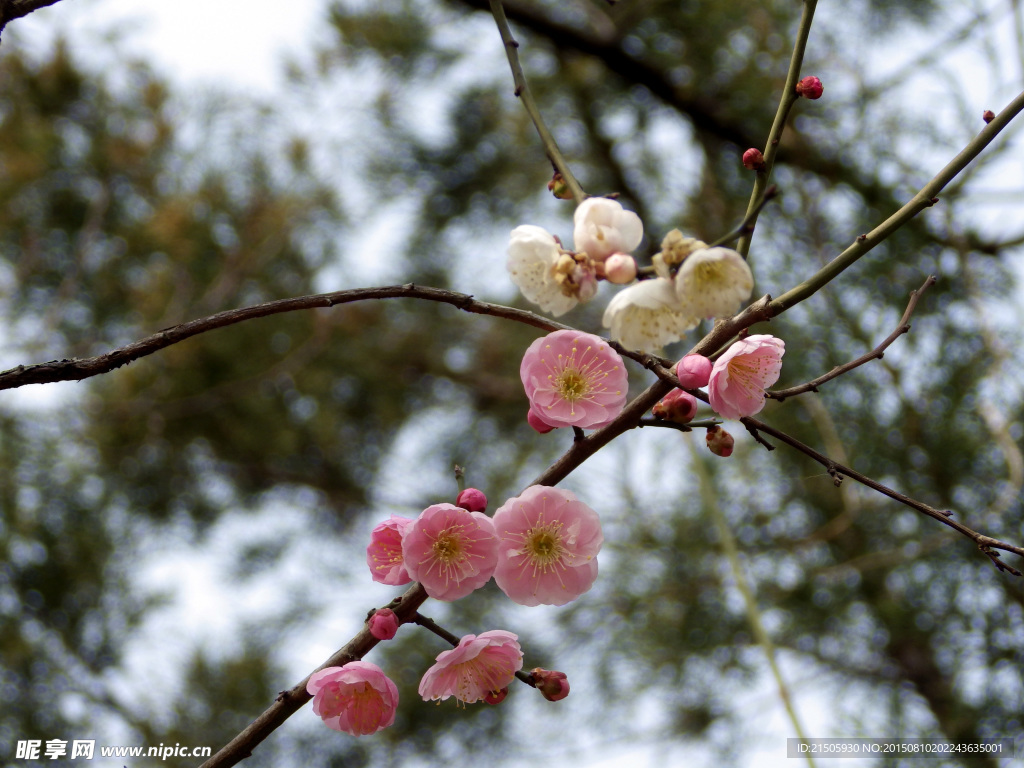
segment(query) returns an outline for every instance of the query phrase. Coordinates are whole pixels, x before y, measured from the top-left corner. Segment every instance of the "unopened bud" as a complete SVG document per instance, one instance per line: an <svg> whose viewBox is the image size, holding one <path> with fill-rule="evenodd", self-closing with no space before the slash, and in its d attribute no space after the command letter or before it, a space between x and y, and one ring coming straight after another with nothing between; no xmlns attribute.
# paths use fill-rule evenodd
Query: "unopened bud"
<svg viewBox="0 0 1024 768"><path fill-rule="evenodd" d="M493 691L486 693L483 699L487 704L496 705L500 703L507 697L509 690L507 686L497 691Z"/></svg>
<svg viewBox="0 0 1024 768"><path fill-rule="evenodd" d="M547 188L552 192L553 196L559 199L572 199L572 194L567 183L559 172L555 172L552 178L548 183Z"/></svg>
<svg viewBox="0 0 1024 768"><path fill-rule="evenodd" d="M637 267L635 259L630 255L618 253L610 256L604 262L603 267L606 279L611 283L623 285L631 282L636 278L637 272Z"/></svg>
<svg viewBox="0 0 1024 768"><path fill-rule="evenodd" d="M983 119L987 124L991 122L995 117L995 113L990 110L985 110L983 113Z"/></svg>
<svg viewBox="0 0 1024 768"><path fill-rule="evenodd" d="M691 354L683 357L676 365L674 371L682 386L687 388L694 389L702 388L708 384L713 367L713 363L707 357L697 354Z"/></svg>
<svg viewBox="0 0 1024 768"><path fill-rule="evenodd" d="M531 676L537 689L541 692L544 697L550 701L559 701L569 695L569 684L564 673L556 671L551 671L540 668L536 668L531 671Z"/></svg>
<svg viewBox="0 0 1024 768"><path fill-rule="evenodd" d="M766 164L762 152L756 148L749 148L742 154L742 163L747 170L761 171L765 170Z"/></svg>
<svg viewBox="0 0 1024 768"><path fill-rule="evenodd" d="M733 453L734 443L734 438L725 430L717 426L713 426L708 428L706 436L707 445L711 452L722 457L728 457Z"/></svg>
<svg viewBox="0 0 1024 768"><path fill-rule="evenodd" d="M553 430L555 428L540 419L531 408L527 416L527 420L530 426L540 434L545 434Z"/></svg>
<svg viewBox="0 0 1024 768"><path fill-rule="evenodd" d="M679 389L674 389L653 407L652 413L656 418L680 424L685 424L693 420L697 410L697 401L694 396Z"/></svg>
<svg viewBox="0 0 1024 768"><path fill-rule="evenodd" d="M471 512L485 512L487 505L487 498L483 492L475 488L466 488L459 493L456 500L456 505Z"/></svg>
<svg viewBox="0 0 1024 768"><path fill-rule="evenodd" d="M385 608L376 610L369 620L369 630L374 637L379 640L389 640L395 637L400 623L396 614L391 609Z"/></svg>
<svg viewBox="0 0 1024 768"><path fill-rule="evenodd" d="M823 93L823 85L820 79L814 76L807 76L800 80L796 86L795 90L798 95L813 100L819 99Z"/></svg>

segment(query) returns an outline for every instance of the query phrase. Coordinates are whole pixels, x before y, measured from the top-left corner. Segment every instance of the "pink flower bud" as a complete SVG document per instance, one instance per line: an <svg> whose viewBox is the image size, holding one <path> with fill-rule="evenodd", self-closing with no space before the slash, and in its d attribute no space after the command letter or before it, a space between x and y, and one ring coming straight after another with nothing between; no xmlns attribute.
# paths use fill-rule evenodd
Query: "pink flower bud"
<svg viewBox="0 0 1024 768"><path fill-rule="evenodd" d="M487 498L483 492L475 488L466 488L458 494L455 505L471 512L485 512L487 505Z"/></svg>
<svg viewBox="0 0 1024 768"><path fill-rule="evenodd" d="M625 254L618 253L612 255L604 262L603 267L606 279L613 284L627 284L631 282L636 278L637 272L637 267L636 262L633 257Z"/></svg>
<svg viewBox="0 0 1024 768"><path fill-rule="evenodd" d="M814 76L807 76L800 80L796 86L796 93L800 96L813 100L819 99L823 93L823 85L820 79Z"/></svg>
<svg viewBox="0 0 1024 768"><path fill-rule="evenodd" d="M545 434L553 430L554 427L541 420L532 409L530 409L527 416L527 420L530 426L540 434Z"/></svg>
<svg viewBox="0 0 1024 768"><path fill-rule="evenodd" d="M395 637L399 626L399 621L397 616L391 609L383 608L376 611L369 620L369 630L374 637L379 640L389 640Z"/></svg>
<svg viewBox="0 0 1024 768"><path fill-rule="evenodd" d="M706 356L695 354L691 354L683 357L677 364L674 371L682 386L692 389L702 388L708 384L713 367L713 363Z"/></svg>
<svg viewBox="0 0 1024 768"><path fill-rule="evenodd" d="M536 687L548 701L558 701L565 698L569 695L570 687L565 674L557 671L551 671L540 668L536 668L531 671L531 675Z"/></svg>
<svg viewBox="0 0 1024 768"><path fill-rule="evenodd" d="M679 389L674 389L655 405L652 412L656 418L680 424L685 424L691 421L697 413L697 401L694 396Z"/></svg>
<svg viewBox="0 0 1024 768"><path fill-rule="evenodd" d="M509 690L507 686L497 691L489 692L485 694L483 699L487 704L496 705L502 702L507 697Z"/></svg>
<svg viewBox="0 0 1024 768"><path fill-rule="evenodd" d="M991 122L995 117L995 113L990 110L985 110L983 113L983 119L987 124Z"/></svg>
<svg viewBox="0 0 1024 768"><path fill-rule="evenodd" d="M742 154L742 163L747 170L762 171L767 167L762 152L756 148L749 148Z"/></svg>
<svg viewBox="0 0 1024 768"><path fill-rule="evenodd" d="M712 453L722 457L728 457L733 453L734 443L734 438L725 430L716 426L708 428L706 438L707 444Z"/></svg>

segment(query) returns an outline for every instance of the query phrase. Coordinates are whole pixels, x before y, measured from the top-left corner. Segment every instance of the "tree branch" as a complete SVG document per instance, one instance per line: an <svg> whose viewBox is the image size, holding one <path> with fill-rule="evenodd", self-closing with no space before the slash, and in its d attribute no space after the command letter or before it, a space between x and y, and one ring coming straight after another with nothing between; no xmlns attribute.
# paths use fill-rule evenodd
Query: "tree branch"
<svg viewBox="0 0 1024 768"><path fill-rule="evenodd" d="M874 359L880 359L884 356L884 352L897 338L910 331L909 319L914 311L922 293L937 281L935 276L929 276L919 289L911 292L911 298L897 327L890 335L873 350L841 366L837 366L827 373L809 382L785 389L768 392L766 396L782 402L789 397L801 394L810 391L816 391L818 386L862 365Z"/></svg>
<svg viewBox="0 0 1024 768"><path fill-rule="evenodd" d="M8 22L18 18L21 18L39 9L53 5L61 0L0 0L0 34Z"/></svg>

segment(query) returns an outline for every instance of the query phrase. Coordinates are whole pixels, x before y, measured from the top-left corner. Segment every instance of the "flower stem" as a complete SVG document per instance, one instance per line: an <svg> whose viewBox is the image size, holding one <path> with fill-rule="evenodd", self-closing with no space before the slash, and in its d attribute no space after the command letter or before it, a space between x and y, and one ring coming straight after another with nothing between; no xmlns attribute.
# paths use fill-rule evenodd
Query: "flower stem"
<svg viewBox="0 0 1024 768"><path fill-rule="evenodd" d="M555 168L563 177L577 206L581 204L586 196L579 183L573 175L543 119L530 91L518 57L518 43L513 37L500 0L490 0L490 7L503 41L515 84L515 93L531 118L540 137L547 156Z"/></svg>

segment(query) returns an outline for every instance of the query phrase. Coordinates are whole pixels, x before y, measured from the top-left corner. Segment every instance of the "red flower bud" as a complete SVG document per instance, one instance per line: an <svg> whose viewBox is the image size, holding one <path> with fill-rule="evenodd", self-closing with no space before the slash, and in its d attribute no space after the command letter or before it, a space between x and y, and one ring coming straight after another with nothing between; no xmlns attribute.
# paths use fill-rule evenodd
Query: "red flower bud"
<svg viewBox="0 0 1024 768"><path fill-rule="evenodd" d="M487 498L483 492L475 488L466 488L458 494L455 505L471 512L485 512L487 505Z"/></svg>
<svg viewBox="0 0 1024 768"><path fill-rule="evenodd" d="M742 163L747 170L762 171L767 167L762 152L756 148L749 148L742 154Z"/></svg>
<svg viewBox="0 0 1024 768"><path fill-rule="evenodd" d="M559 701L569 695L569 685L566 675L562 672L546 670L542 668L536 668L531 671L531 676L537 689L550 701Z"/></svg>
<svg viewBox="0 0 1024 768"><path fill-rule="evenodd" d="M995 117L995 113L990 110L985 110L983 113L983 119L986 123L990 123Z"/></svg>
<svg viewBox="0 0 1024 768"><path fill-rule="evenodd" d="M707 429L706 439L707 445L711 452L722 457L728 457L733 453L734 443L734 438L725 430L716 426Z"/></svg>
<svg viewBox="0 0 1024 768"><path fill-rule="evenodd" d="M823 93L823 85L820 79L814 76L807 76L800 80L796 86L796 93L800 96L814 100L819 99Z"/></svg>
<svg viewBox="0 0 1024 768"><path fill-rule="evenodd" d="M680 389L674 389L653 407L652 412L656 418L680 424L685 424L691 421L697 413L697 402L694 396Z"/></svg>

